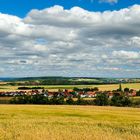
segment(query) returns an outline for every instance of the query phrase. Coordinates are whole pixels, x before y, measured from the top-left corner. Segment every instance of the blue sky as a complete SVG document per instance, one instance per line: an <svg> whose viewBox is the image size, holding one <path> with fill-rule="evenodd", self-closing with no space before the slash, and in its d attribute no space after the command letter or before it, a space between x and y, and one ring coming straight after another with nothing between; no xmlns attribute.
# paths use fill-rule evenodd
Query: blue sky
<svg viewBox="0 0 140 140"><path fill-rule="evenodd" d="M0 77L45 76L72 76L95 77L140 77L140 4L140 0L64 0L0 0Z"/></svg>
<svg viewBox="0 0 140 140"><path fill-rule="evenodd" d="M87 10L94 11L98 11L113 10L117 10L134 5L135 4L140 4L140 0L118 0L118 2L113 4L112 4L105 2L99 2L99 0L0 0L0 11L1 13L5 13L20 16L18 17L23 17L32 9L42 9L56 5L60 5L64 7L66 9L70 9L72 7L76 6L81 7Z"/></svg>

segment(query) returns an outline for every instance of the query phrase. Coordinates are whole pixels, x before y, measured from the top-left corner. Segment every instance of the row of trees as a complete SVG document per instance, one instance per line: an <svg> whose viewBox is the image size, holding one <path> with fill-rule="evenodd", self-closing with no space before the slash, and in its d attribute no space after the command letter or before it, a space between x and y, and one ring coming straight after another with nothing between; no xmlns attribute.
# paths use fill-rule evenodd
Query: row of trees
<svg viewBox="0 0 140 140"><path fill-rule="evenodd" d="M121 95L117 93L115 93L113 97L110 99L108 98L106 94L100 94L96 97L95 102L96 105L102 106L106 105L117 106L131 106L132 105L132 101L130 100L128 96L122 95L124 94Z"/></svg>
<svg viewBox="0 0 140 140"><path fill-rule="evenodd" d="M51 98L46 97L40 94L36 94L38 95L34 95L26 96L28 95L18 96L14 97L11 101L12 104L41 104L58 105L66 105L64 104L71 105L93 105L104 106L108 105L115 106L129 106L131 105L131 101L128 97L124 95L114 94L114 95L110 100L106 94L98 94L96 98L91 100L85 100L79 96L75 99L74 97L74 99L70 97L65 99L63 96L59 96L55 95Z"/></svg>
<svg viewBox="0 0 140 140"><path fill-rule="evenodd" d="M73 91L81 92L80 91L86 92L90 91L94 92L95 91L99 91L99 88L98 87L90 88L79 88L75 87L74 86Z"/></svg>
<svg viewBox="0 0 140 140"><path fill-rule="evenodd" d="M18 87L18 90L27 90L40 89L44 89L44 87Z"/></svg>

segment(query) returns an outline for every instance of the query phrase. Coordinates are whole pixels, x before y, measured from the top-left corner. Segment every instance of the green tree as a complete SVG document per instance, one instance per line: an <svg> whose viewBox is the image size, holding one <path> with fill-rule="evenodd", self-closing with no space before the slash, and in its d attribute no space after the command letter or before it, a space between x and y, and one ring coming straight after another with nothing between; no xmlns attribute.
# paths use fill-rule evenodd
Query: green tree
<svg viewBox="0 0 140 140"><path fill-rule="evenodd" d="M75 103L72 97L69 97L66 101L67 104L71 105L75 104Z"/></svg>
<svg viewBox="0 0 140 140"><path fill-rule="evenodd" d="M80 91L80 89L76 87L75 88L74 86L73 91Z"/></svg>
<svg viewBox="0 0 140 140"><path fill-rule="evenodd" d="M138 92L137 90L136 96L140 96L140 89Z"/></svg>
<svg viewBox="0 0 140 140"><path fill-rule="evenodd" d="M31 103L36 104L44 104L48 103L48 97L46 97L41 94L35 94L37 95L32 95Z"/></svg>
<svg viewBox="0 0 140 140"><path fill-rule="evenodd" d="M31 97L26 95L23 95L21 96L18 95L14 97L10 102L10 103L17 104L30 104L31 102Z"/></svg>
<svg viewBox="0 0 140 140"><path fill-rule="evenodd" d="M121 92L122 90L122 86L123 85L119 84L119 89L117 90Z"/></svg>
<svg viewBox="0 0 140 140"><path fill-rule="evenodd" d="M115 106L130 106L131 105L131 101L128 96L115 94L114 95L111 99L111 101L110 105Z"/></svg>
<svg viewBox="0 0 140 140"><path fill-rule="evenodd" d="M61 97L58 97L57 102L57 104L61 105L65 104L65 101L63 96L59 96Z"/></svg>
<svg viewBox="0 0 140 140"><path fill-rule="evenodd" d="M94 91L99 91L99 88L98 87L94 87L93 90Z"/></svg>
<svg viewBox="0 0 140 140"><path fill-rule="evenodd" d="M77 105L82 105L83 104L83 100L79 94L78 97L78 98L76 102Z"/></svg>
<svg viewBox="0 0 140 140"><path fill-rule="evenodd" d="M104 106L109 104L109 102L107 94L103 93L101 93L97 95L95 101L95 105Z"/></svg>
<svg viewBox="0 0 140 140"><path fill-rule="evenodd" d="M124 92L129 92L129 88L124 88Z"/></svg>

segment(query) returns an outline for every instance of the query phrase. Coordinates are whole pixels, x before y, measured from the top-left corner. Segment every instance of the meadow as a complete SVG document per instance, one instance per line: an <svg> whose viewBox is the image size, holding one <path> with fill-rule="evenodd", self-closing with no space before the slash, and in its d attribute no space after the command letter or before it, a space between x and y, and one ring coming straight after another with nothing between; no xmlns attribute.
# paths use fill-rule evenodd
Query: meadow
<svg viewBox="0 0 140 140"><path fill-rule="evenodd" d="M114 90L118 89L119 85L120 84L107 84L103 85L43 85L38 87L44 87L44 88L49 90L58 91L58 89L73 89L75 87L80 88L84 88L88 87L86 88L92 88L97 87L100 89L98 90L105 91L110 90ZM126 84L122 84L122 87L123 89L127 87L128 88L138 90L140 89L140 83L128 83ZM11 85L4 86L0 85L0 91L14 91L18 90L18 87L20 86L9 86ZM32 86L26 86L29 87L34 87Z"/></svg>
<svg viewBox="0 0 140 140"><path fill-rule="evenodd" d="M37 105L0 105L0 139L3 140L28 140L26 139L33 140L71 140L140 140L140 108L130 108L108 107L82 106L53 106L55 105L50 106L42 105L43 106Z"/></svg>

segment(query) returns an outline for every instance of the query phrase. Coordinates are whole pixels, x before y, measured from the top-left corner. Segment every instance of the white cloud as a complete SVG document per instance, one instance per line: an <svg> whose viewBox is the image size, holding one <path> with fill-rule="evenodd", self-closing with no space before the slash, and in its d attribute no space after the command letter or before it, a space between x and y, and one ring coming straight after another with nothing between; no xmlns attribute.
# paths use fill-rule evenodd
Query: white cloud
<svg viewBox="0 0 140 140"><path fill-rule="evenodd" d="M136 76L140 75L139 65L140 67L140 53L139 49L140 45L140 5L134 5L134 6L116 11L94 12L90 12L78 7L74 7L69 10L65 10L62 6L56 6L52 7L42 10L33 10L29 12L27 16L23 19L12 15L0 14L0 63L4 70L5 76L8 72L8 75L12 75L16 73L18 76L22 75L27 76L29 73L35 76L38 75L57 75L80 76L123 76L125 72L126 76L130 76L130 72L135 71ZM108 74L108 71L112 71L112 75Z"/></svg>
<svg viewBox="0 0 140 140"><path fill-rule="evenodd" d="M139 59L140 57L140 52L128 51L120 50L122 51L113 51L113 56L116 57L123 59L123 58L126 59Z"/></svg>
<svg viewBox="0 0 140 140"><path fill-rule="evenodd" d="M98 0L101 2L109 3L113 4L114 3L118 3L118 0Z"/></svg>

